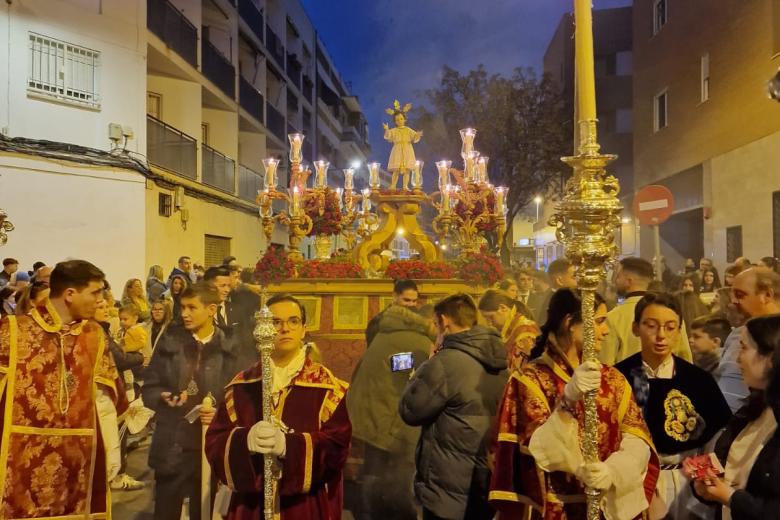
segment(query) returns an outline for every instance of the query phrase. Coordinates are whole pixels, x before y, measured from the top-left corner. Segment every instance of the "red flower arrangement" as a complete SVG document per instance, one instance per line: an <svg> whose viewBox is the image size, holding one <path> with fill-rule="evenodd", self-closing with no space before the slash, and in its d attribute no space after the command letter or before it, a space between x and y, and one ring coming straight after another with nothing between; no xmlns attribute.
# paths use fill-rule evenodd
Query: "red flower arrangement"
<svg viewBox="0 0 780 520"><path fill-rule="evenodd" d="M394 260L389 265L384 275L394 280L405 279L447 279L455 277L457 271L456 267L448 263L439 261L435 262L428 262L417 260Z"/></svg>
<svg viewBox="0 0 780 520"><path fill-rule="evenodd" d="M340 233L342 228L342 213L339 204L338 196L336 192L327 186L324 192L324 211L320 215L319 199L316 197L306 197L304 211L312 220L313 225L309 236L324 235L334 235Z"/></svg>
<svg viewBox="0 0 780 520"><path fill-rule="evenodd" d="M360 266L356 263L352 261L336 260L311 260L303 263L299 270L299 278L362 278L364 274Z"/></svg>
<svg viewBox="0 0 780 520"><path fill-rule="evenodd" d="M504 278L504 269L499 259L493 255L484 251L477 253L468 254L465 259L459 262L458 277L466 281L473 282L485 286L491 286Z"/></svg>
<svg viewBox="0 0 780 520"><path fill-rule="evenodd" d="M255 277L261 285L268 285L274 283L279 283L295 276L295 266L293 262L289 257L284 247L271 245L267 249L264 255L256 265L255 270Z"/></svg>
<svg viewBox="0 0 780 520"><path fill-rule="evenodd" d="M485 222L483 221L476 225L477 230L484 232L496 230L497 222L491 221ZM485 205L481 199L474 204L471 214L473 218L481 214L485 211ZM466 205L462 203L458 203L454 209L455 212L461 219L466 220L467 209ZM487 197L487 209L489 210L495 207L495 194L491 191ZM465 188L471 192L468 196L476 198L481 188L470 184Z"/></svg>

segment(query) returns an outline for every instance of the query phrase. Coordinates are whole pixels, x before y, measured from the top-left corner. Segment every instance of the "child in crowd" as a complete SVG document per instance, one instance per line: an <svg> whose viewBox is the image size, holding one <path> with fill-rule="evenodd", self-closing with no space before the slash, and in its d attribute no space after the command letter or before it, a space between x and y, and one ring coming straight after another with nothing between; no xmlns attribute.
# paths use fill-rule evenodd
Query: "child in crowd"
<svg viewBox="0 0 780 520"><path fill-rule="evenodd" d="M690 330L690 343L693 355L694 364L708 372L713 373L719 365L721 349L726 339L733 329L726 318L714 315L706 315L698 318L692 322Z"/></svg>
<svg viewBox="0 0 780 520"><path fill-rule="evenodd" d="M119 317L121 329L121 336L119 343L125 353L134 352L144 352L147 341L147 332L142 325L138 324L140 312L138 308L133 304L126 304L121 307L119 311ZM128 400L131 402L135 399L136 395L134 387L135 380L132 370L125 370L123 376L127 391ZM148 364L149 359L144 359L144 365Z"/></svg>

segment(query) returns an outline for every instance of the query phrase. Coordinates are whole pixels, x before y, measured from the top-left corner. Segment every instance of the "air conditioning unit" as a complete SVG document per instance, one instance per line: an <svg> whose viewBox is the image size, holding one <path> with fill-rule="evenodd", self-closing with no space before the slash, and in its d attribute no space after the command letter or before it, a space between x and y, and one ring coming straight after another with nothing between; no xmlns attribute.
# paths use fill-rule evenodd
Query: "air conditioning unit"
<svg viewBox="0 0 780 520"><path fill-rule="evenodd" d="M174 193L174 205L176 209L181 209L184 205L184 186L176 186Z"/></svg>

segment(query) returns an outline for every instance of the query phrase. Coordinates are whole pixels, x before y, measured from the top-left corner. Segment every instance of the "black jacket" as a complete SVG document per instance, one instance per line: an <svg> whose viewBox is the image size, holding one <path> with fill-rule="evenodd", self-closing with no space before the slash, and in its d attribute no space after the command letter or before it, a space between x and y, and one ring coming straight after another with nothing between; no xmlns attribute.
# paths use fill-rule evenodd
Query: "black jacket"
<svg viewBox="0 0 780 520"><path fill-rule="evenodd" d="M225 313L227 317L227 323L219 325L227 339L234 343L233 351L235 355L238 371L250 368L260 360L253 334L255 324L254 315L260 308L260 297L249 289L240 288L231 292L225 304Z"/></svg>
<svg viewBox="0 0 780 520"><path fill-rule="evenodd" d="M220 329L216 328L212 340L203 346L199 357L199 346L190 332L179 326L171 326L165 332L153 354L151 362L145 373L145 380L142 389L144 404L156 411L157 426L153 435L148 464L160 474L171 474L177 472L183 457L200 457L198 452L201 448L201 424L197 419L192 425L183 417L210 392L219 405L224 397L224 387L230 382L237 372L232 342L226 340ZM161 399L161 392L176 394L186 390L193 376L199 390L198 395L190 396L183 406L171 407Z"/></svg>
<svg viewBox="0 0 780 520"><path fill-rule="evenodd" d="M487 453L498 405L508 378L505 348L498 332L494 329L476 325L470 330L446 336L440 351L422 365L412 377L402 397L399 408L402 419L411 426L423 426L416 453L415 494L423 506L438 516L446 518L463 518L471 489L475 489L486 500L490 476L487 461Z"/></svg>

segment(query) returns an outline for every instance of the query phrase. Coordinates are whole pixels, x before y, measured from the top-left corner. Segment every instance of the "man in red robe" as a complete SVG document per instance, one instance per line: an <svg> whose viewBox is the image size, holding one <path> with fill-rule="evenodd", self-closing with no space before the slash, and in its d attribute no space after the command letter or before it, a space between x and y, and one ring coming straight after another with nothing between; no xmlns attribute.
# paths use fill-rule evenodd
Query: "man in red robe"
<svg viewBox="0 0 780 520"><path fill-rule="evenodd" d="M110 519L110 498L107 486L105 452L98 425L95 401L100 393L107 393L116 403L119 398L116 388L118 373L105 343L103 329L91 319L103 298L104 275L97 267L85 261L73 260L57 264L50 278L50 300L44 309L34 309L29 315L3 318L0 325L0 518Z"/></svg>
<svg viewBox="0 0 780 520"><path fill-rule="evenodd" d="M293 296L277 295L268 300L277 334L272 357L274 422L262 421L262 383L260 363L236 376L227 388L224 403L219 407L206 435L206 455L218 478L232 490L227 519L255 520L263 517L263 456L273 456L277 470L275 513L281 520L340 519L342 509L342 471L347 458L351 437L351 426L346 407L346 383L338 379L324 366L308 358L302 341L305 333L305 312L301 304Z"/></svg>

